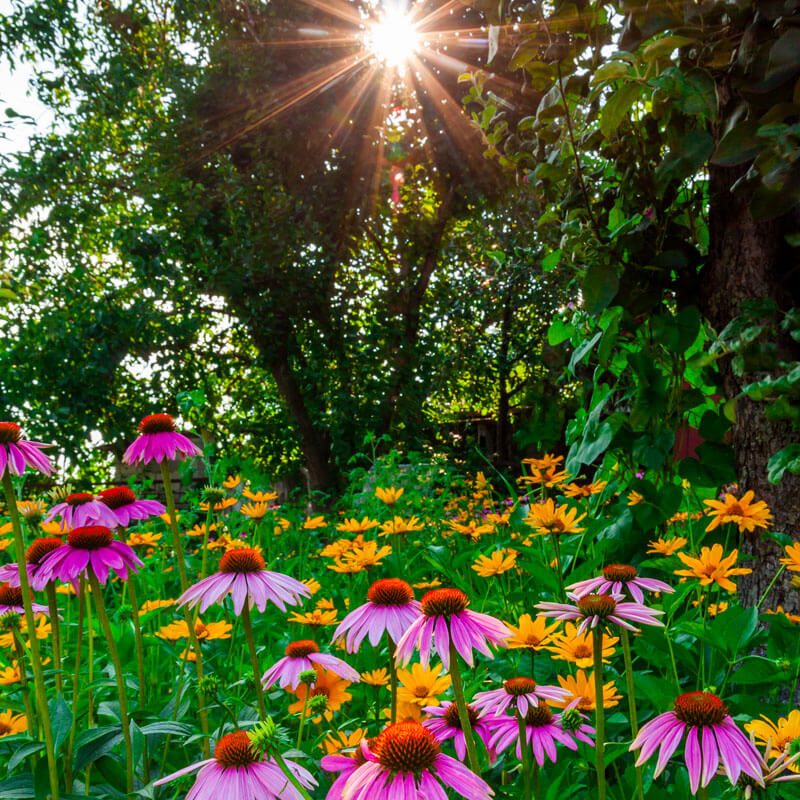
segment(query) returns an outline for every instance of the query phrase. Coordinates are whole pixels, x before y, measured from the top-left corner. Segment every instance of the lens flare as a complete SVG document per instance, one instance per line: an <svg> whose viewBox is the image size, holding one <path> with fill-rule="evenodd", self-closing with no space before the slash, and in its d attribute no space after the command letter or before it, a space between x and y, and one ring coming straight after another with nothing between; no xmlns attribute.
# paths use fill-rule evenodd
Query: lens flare
<svg viewBox="0 0 800 800"><path fill-rule="evenodd" d="M367 47L375 57L389 67L400 69L414 54L420 44L419 32L409 16L398 9L389 10L377 21L369 26L366 39Z"/></svg>

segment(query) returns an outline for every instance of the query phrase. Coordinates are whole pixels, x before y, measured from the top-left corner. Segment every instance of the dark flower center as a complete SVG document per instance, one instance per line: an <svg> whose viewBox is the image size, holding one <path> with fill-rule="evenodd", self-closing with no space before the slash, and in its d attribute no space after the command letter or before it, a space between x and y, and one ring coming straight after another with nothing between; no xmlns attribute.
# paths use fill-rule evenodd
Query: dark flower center
<svg viewBox="0 0 800 800"><path fill-rule="evenodd" d="M535 707L529 707L528 711L525 717L525 722L526 726L537 727L545 726L551 723L553 719L553 714L549 707L541 703Z"/></svg>
<svg viewBox="0 0 800 800"><path fill-rule="evenodd" d="M461 612L465 610L469 604L469 599L465 593L456 589L436 589L426 593L421 600L421 607L422 611L425 615L430 617L437 616L447 616Z"/></svg>
<svg viewBox="0 0 800 800"><path fill-rule="evenodd" d="M38 565L43 559L48 554L59 547L63 544L62 540L56 537L47 537L34 540L27 550L25 558L27 563L34 565Z"/></svg>
<svg viewBox="0 0 800 800"><path fill-rule="evenodd" d="M619 564L610 564L603 568L603 575L608 581L619 582L627 582L631 581L637 577L637 571L635 567L629 565Z"/></svg>
<svg viewBox="0 0 800 800"><path fill-rule="evenodd" d="M590 594L577 601L577 605L581 612L586 616L597 616L601 618L605 618L612 614L616 607L616 601L611 597L606 595Z"/></svg>
<svg viewBox="0 0 800 800"><path fill-rule="evenodd" d="M250 739L247 733L243 731L237 731L224 736L217 742L214 752L214 758L221 767L228 768L245 767L257 762L259 758L252 748Z"/></svg>
<svg viewBox="0 0 800 800"><path fill-rule="evenodd" d="M395 773L412 773L417 774L432 767L440 749L438 742L432 734L419 723L410 721L390 725L376 738L374 749L382 766Z"/></svg>
<svg viewBox="0 0 800 800"><path fill-rule="evenodd" d="M265 563L263 558L256 550L249 548L240 548L227 551L220 561L220 571L224 573L254 573L259 572L265 569Z"/></svg>
<svg viewBox="0 0 800 800"><path fill-rule="evenodd" d="M456 703L452 703L445 711L443 718L448 726L461 730L461 722ZM478 720L478 712L469 705L467 705L467 710L470 723L473 729Z"/></svg>
<svg viewBox="0 0 800 800"><path fill-rule="evenodd" d="M580 643L574 647L573 652L573 656L577 658L590 658L593 654L593 650L591 646L587 643Z"/></svg>
<svg viewBox="0 0 800 800"><path fill-rule="evenodd" d="M174 419L169 414L153 414L144 417L139 424L138 429L141 434L150 434L168 432L175 432L176 428Z"/></svg>
<svg viewBox="0 0 800 800"><path fill-rule="evenodd" d="M721 699L715 695L707 692L696 691L680 695L675 701L674 712L677 718L686 724L699 727L704 726L721 724L728 715L728 709Z"/></svg>
<svg viewBox="0 0 800 800"><path fill-rule="evenodd" d="M74 493L67 496L64 501L65 502L72 507L77 507L92 502L95 498L93 494L84 492L80 492L78 493Z"/></svg>
<svg viewBox="0 0 800 800"><path fill-rule="evenodd" d="M23 605L22 594L21 588L12 588L8 583L0 584L0 606L16 606L18 607Z"/></svg>
<svg viewBox="0 0 800 800"><path fill-rule="evenodd" d="M10 725L0 720L0 738L6 736L10 734L12 729Z"/></svg>
<svg viewBox="0 0 800 800"><path fill-rule="evenodd" d="M120 486L106 489L99 493L98 498L110 509L117 509L136 502L136 497L133 491L127 487Z"/></svg>
<svg viewBox="0 0 800 800"><path fill-rule="evenodd" d="M300 658L308 656L309 654L321 652L319 646L313 640L298 640L288 644L285 650L286 656L293 658Z"/></svg>
<svg viewBox="0 0 800 800"><path fill-rule="evenodd" d="M517 677L504 681L504 688L509 695L515 696L521 696L533 692L536 687L536 683L533 679L526 677Z"/></svg>
<svg viewBox="0 0 800 800"><path fill-rule="evenodd" d="M374 582L370 587L367 594L368 600L376 605L387 606L395 606L406 605L411 602L414 598L413 590L409 584L402 580L396 579L383 579Z"/></svg>
<svg viewBox="0 0 800 800"><path fill-rule="evenodd" d="M75 528L68 535L68 544L75 548L87 550L96 550L111 545L113 538L110 528L103 526L96 526L92 525Z"/></svg>
<svg viewBox="0 0 800 800"><path fill-rule="evenodd" d="M22 431L19 425L12 422L0 422L0 444L6 444L19 442L22 438Z"/></svg>

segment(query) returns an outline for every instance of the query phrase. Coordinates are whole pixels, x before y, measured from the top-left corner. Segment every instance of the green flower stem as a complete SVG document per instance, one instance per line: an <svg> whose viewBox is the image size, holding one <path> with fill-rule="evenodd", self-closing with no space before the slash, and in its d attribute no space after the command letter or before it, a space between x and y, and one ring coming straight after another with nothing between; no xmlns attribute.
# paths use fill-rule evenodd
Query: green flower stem
<svg viewBox="0 0 800 800"><path fill-rule="evenodd" d="M78 593L79 608L78 613L75 662L73 669L72 692L72 719L66 754L64 761L65 781L66 790L72 792L72 758L74 751L75 740L77 729L77 716L79 696L79 675L80 677L85 602L84 579L81 577Z"/></svg>
<svg viewBox="0 0 800 800"><path fill-rule="evenodd" d="M105 637L109 655L114 666L120 707L120 716L126 759L126 788L128 796L133 793L134 777L133 752L124 675L114 637L103 598L103 590L96 576L90 566L88 573L88 578L97 611L98 620Z"/></svg>
<svg viewBox="0 0 800 800"><path fill-rule="evenodd" d="M60 623L58 613L58 607L54 584L50 581L47 585L45 590L48 604L49 617L51 625L51 630L56 689L59 694L63 694L63 683L61 649L61 642Z"/></svg>
<svg viewBox="0 0 800 800"><path fill-rule="evenodd" d="M32 606L32 594L28 579L25 558L25 550L20 519L16 503L16 496L10 474L7 467L3 473L2 481L8 513L11 519L17 561L27 630L30 643L31 659L38 716L41 721L45 743L51 796L52 800L59 800L60 794L57 763L45 688L44 677ZM24 663L20 663L20 670L24 670Z"/></svg>
<svg viewBox="0 0 800 800"><path fill-rule="evenodd" d="M140 713L144 713L146 706L147 685L145 676L143 639L139 615L140 610L135 583L136 575L130 574L126 584L129 590L132 613L132 619L135 636L135 645L137 664L137 672L139 684L139 693ZM147 744L145 739L143 755L144 769L143 775L145 784L150 783L149 759L147 755Z"/></svg>
<svg viewBox="0 0 800 800"><path fill-rule="evenodd" d="M243 607L241 617L246 638L256 687L256 691L260 718L263 720L267 718L267 711L264 697L264 693L261 686L261 675L255 645L250 612L249 603L246 601Z"/></svg>
<svg viewBox="0 0 800 800"><path fill-rule="evenodd" d="M160 465L161 473L169 519L169 525L172 535L182 594L189 588L186 566L181 539L177 523L177 515L169 468L166 460L161 460ZM190 645L196 656L195 663L198 683L198 712L203 738L203 746L204 758L208 759L210 755L209 727L204 693L199 689L202 684L204 674L202 655L196 633L193 615L188 607L184 605L184 618L187 623Z"/></svg>
<svg viewBox="0 0 800 800"><path fill-rule="evenodd" d="M786 565L782 564L763 593L755 607L760 610L761 607L779 578L786 569Z"/></svg>
<svg viewBox="0 0 800 800"><path fill-rule="evenodd" d="M559 584L560 596L562 602L566 601L566 594L564 584L564 579L561 560L559 534L553 532L551 535L555 554L556 566Z"/></svg>
<svg viewBox="0 0 800 800"><path fill-rule="evenodd" d="M283 757L280 753L275 752L273 756L276 762L294 788L296 789L305 800L313 800L313 799L308 792L298 780L287 764Z"/></svg>
<svg viewBox="0 0 800 800"><path fill-rule="evenodd" d="M210 533L210 528L212 524L213 516L213 503L209 500L209 509L206 516L202 545L202 556L200 580L204 579L207 575L208 549L208 545Z"/></svg>
<svg viewBox="0 0 800 800"><path fill-rule="evenodd" d="M476 774L480 774L480 769L474 737L474 733L471 724L464 694L458 654L451 633L450 638L450 671L455 700L462 730L464 734L470 769Z"/></svg>
<svg viewBox="0 0 800 800"><path fill-rule="evenodd" d="M595 748L598 800L605 800L606 796L605 767L605 720L603 700L603 685L602 628L599 624L593 631L593 650L596 716L596 737Z"/></svg>
<svg viewBox="0 0 800 800"><path fill-rule="evenodd" d="M388 637L390 658L389 665L391 697L391 712L390 721L393 725L397 720L397 695L398 685L397 670L395 660L395 652L396 646L391 637Z"/></svg>
<svg viewBox="0 0 800 800"><path fill-rule="evenodd" d="M622 642L626 679L630 720L633 740L637 737L639 729L634 685L630 639L627 629L621 628L620 633ZM642 772L642 768L636 765L635 773L638 800L644 800L644 794Z"/></svg>
<svg viewBox="0 0 800 800"><path fill-rule="evenodd" d="M38 724L34 709L31 700L25 665L26 660L25 649L18 630L15 627L12 631L13 642L18 664L18 669L20 677L20 687L29 731L32 736L36 737L38 734Z"/></svg>
<svg viewBox="0 0 800 800"><path fill-rule="evenodd" d="M532 771L531 767L532 755L527 739L527 734L525 720L517 709L516 714L521 755L523 779L523 800L532 800L533 796L532 781Z"/></svg>
<svg viewBox="0 0 800 800"><path fill-rule="evenodd" d="M298 730L296 746L297 751L301 749L302 740L308 705L308 701L311 694L312 687L305 683L306 690L306 694L304 698Z"/></svg>

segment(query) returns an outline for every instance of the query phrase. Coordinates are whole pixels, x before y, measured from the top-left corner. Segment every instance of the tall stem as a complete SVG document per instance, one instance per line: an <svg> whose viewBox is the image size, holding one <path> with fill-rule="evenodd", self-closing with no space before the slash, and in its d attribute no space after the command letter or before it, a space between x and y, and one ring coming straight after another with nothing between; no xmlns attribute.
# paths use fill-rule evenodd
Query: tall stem
<svg viewBox="0 0 800 800"><path fill-rule="evenodd" d="M96 576L90 566L88 573L88 579L95 602L99 622L105 638L109 654L114 667L120 707L120 716L123 738L126 754L126 787L128 796L132 794L134 781L133 752L127 703L124 675L114 637L103 598L103 591Z"/></svg>
<svg viewBox="0 0 800 800"><path fill-rule="evenodd" d="M59 694L63 694L63 684L61 650L61 643L60 622L58 614L58 607L54 583L48 583L45 590L48 603L49 617L51 624L51 629L55 675L55 681L56 689Z"/></svg>
<svg viewBox="0 0 800 800"><path fill-rule="evenodd" d="M464 694L459 662L459 658L451 633L450 638L450 671L456 704L462 731L464 735L470 769L476 774L480 774L480 770L473 731Z"/></svg>
<svg viewBox="0 0 800 800"><path fill-rule="evenodd" d="M241 616L251 661L256 689L260 717L262 720L267 718L267 711L264 697L264 693L261 686L261 675L255 645L250 612L249 603L246 601L243 607Z"/></svg>
<svg viewBox="0 0 800 800"><path fill-rule="evenodd" d="M17 657L18 669L20 677L20 687L29 731L32 736L38 736L38 725L33 706L31 700L25 664L26 659L24 646L20 637L19 631L15 627L12 631L12 636L14 647Z"/></svg>
<svg viewBox="0 0 800 800"><path fill-rule="evenodd" d="M391 636L388 637L390 657L389 665L390 677L391 704L390 717L390 721L393 725L397 720L397 697L398 685L397 670L395 660L395 650L396 646Z"/></svg>
<svg viewBox="0 0 800 800"><path fill-rule="evenodd" d="M634 682L633 675L631 649L629 635L627 629L621 628L620 633L622 642L626 679L628 698L628 702L632 734L634 740L637 736L639 731ZM641 766L635 766L635 773L638 800L644 800L644 795L642 770Z"/></svg>
<svg viewBox="0 0 800 800"><path fill-rule="evenodd" d="M593 631L593 653L596 711L596 738L595 749L598 795L598 800L605 800L606 796L605 767L605 721L603 699L602 626L598 625Z"/></svg>
<svg viewBox="0 0 800 800"><path fill-rule="evenodd" d="M136 578L132 573L125 585L128 587L131 604L133 627L134 627L137 664L137 672L139 684L139 695L140 713L145 713L147 688L144 667L144 649L139 612L140 610L135 582ZM143 775L145 784L150 783L150 769L146 738L145 739L143 754L144 769Z"/></svg>
<svg viewBox="0 0 800 800"><path fill-rule="evenodd" d="M78 594L79 605L77 629L75 662L73 668L72 695L72 719L64 766L65 774L65 785L68 792L72 792L72 759L77 729L77 712L79 696L79 678L80 674L85 603L84 578L81 578Z"/></svg>
<svg viewBox="0 0 800 800"><path fill-rule="evenodd" d="M533 796L532 785L532 772L531 767L532 753L527 740L527 732L524 718L517 709L516 714L518 729L518 734L522 765L523 777L523 800L531 800Z"/></svg>
<svg viewBox="0 0 800 800"><path fill-rule="evenodd" d="M189 586L183 549L177 522L177 515L169 467L166 460L161 460L160 465L161 473L169 519L169 525L172 536L182 593L186 591ZM198 713L203 734L203 753L207 760L210 756L209 727L204 694L201 689L204 675L202 655L196 633L193 615L188 606L183 606L183 614L188 627L190 646L195 654L195 665L198 682Z"/></svg>
<svg viewBox="0 0 800 800"><path fill-rule="evenodd" d="M60 794L58 772L45 686L44 677L32 606L32 595L28 579L25 558L25 550L20 520L16 503L16 498L10 473L7 467L3 473L2 481L8 512L11 520L27 630L30 643L31 658L38 715L41 721L45 742L50 788L52 800L59 800ZM24 664L20 664L20 670L24 669Z"/></svg>

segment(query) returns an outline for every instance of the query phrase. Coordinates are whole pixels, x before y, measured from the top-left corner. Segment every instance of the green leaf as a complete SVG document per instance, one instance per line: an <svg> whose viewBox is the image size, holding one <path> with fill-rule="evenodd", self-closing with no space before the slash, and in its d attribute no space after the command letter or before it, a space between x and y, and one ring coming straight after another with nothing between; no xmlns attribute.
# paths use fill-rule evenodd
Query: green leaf
<svg viewBox="0 0 800 800"><path fill-rule="evenodd" d="M734 607L715 617L709 625L709 632L710 640L731 658L735 658L737 654L747 647L756 635L758 622L758 610L754 608Z"/></svg>
<svg viewBox="0 0 800 800"><path fill-rule="evenodd" d="M717 146L712 156L711 161L716 164L723 166L733 166L748 162L757 156L764 146L764 142L758 139L756 133L758 129L758 121L744 121L735 126L725 134Z"/></svg>
<svg viewBox="0 0 800 800"><path fill-rule="evenodd" d="M693 39L684 36L676 35L668 35L653 42L644 49L642 56L646 62L669 56L675 50L686 46L693 43Z"/></svg>
<svg viewBox="0 0 800 800"><path fill-rule="evenodd" d="M71 708L66 702L61 694L48 703L52 731L55 751L58 752L61 746L69 735L71 728L73 718Z"/></svg>
<svg viewBox="0 0 800 800"><path fill-rule="evenodd" d="M672 147L669 154L656 169L655 173L659 196L663 194L669 184L674 181L682 182L685 178L695 175L706 163L712 154L714 147L713 139L707 131L695 130L689 133L678 143Z"/></svg>
<svg viewBox="0 0 800 800"><path fill-rule="evenodd" d="M13 771L18 765L22 763L30 756L44 750L45 746L43 742L36 741L32 742L29 741L17 748L8 760L7 767L9 772Z"/></svg>
<svg viewBox="0 0 800 800"><path fill-rule="evenodd" d="M601 131L606 139L611 139L630 110L635 101L640 97L643 89L642 85L637 83L627 83L611 95L601 109L599 123Z"/></svg>
<svg viewBox="0 0 800 800"><path fill-rule="evenodd" d="M780 482L787 471L795 475L800 474L800 444L792 444L783 448L774 454L768 461L767 465L768 475L768 479L771 483L776 484Z"/></svg>
<svg viewBox="0 0 800 800"><path fill-rule="evenodd" d="M573 326L565 322L559 318L555 318L548 329L548 343L552 346L556 346L568 340L574 331Z"/></svg>
<svg viewBox="0 0 800 800"><path fill-rule="evenodd" d="M617 294L619 287L619 277L615 268L609 264L597 263L590 266L583 279L583 288L584 306L588 313L596 315L608 306Z"/></svg>

